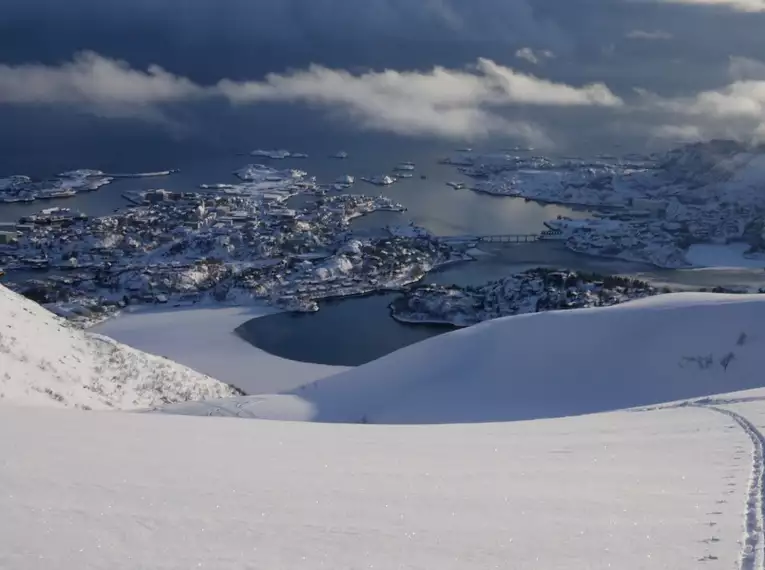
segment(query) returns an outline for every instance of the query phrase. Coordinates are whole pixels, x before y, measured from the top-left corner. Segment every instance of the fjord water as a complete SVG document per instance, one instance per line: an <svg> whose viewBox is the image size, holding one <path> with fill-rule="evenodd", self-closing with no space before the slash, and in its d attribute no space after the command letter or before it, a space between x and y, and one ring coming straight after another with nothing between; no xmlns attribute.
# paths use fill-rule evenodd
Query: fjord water
<svg viewBox="0 0 765 570"><path fill-rule="evenodd" d="M413 343L454 330L452 326L404 324L394 320L389 316L388 306L397 296L396 292L377 295L322 302L320 312L309 314L280 313L252 320L242 325L236 332L245 340L273 354L290 359L323 364L354 366L369 362ZM657 286L667 286L677 290L694 290L719 286L759 288L763 282L763 270L737 269L693 269L673 270L657 268L649 265L577 254L565 249L559 242L536 242L538 243L493 247L484 247L490 255L468 263L447 267L429 274L424 281L433 284L481 285L521 271L541 266L628 276L645 280Z"/></svg>

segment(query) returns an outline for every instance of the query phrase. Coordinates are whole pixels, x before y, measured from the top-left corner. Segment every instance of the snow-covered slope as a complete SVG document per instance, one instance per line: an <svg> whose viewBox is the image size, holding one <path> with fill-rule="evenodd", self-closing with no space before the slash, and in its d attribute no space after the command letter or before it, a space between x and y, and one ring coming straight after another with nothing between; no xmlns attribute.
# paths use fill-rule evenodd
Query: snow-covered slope
<svg viewBox="0 0 765 570"><path fill-rule="evenodd" d="M274 308L248 305L239 307L217 307L169 308L165 310L141 310L124 314L95 326L92 330L135 348L159 354L232 385L249 395L270 394L291 390L320 378L346 370L346 367L321 365L289 360L267 353L242 339L234 330L250 320L274 313Z"/></svg>
<svg viewBox="0 0 765 570"><path fill-rule="evenodd" d="M765 295L727 295L680 293L639 300L612 307L533 314L499 319L437 337L401 350L369 364L301 387L285 395L172 406L168 412L336 422L400 423L405 424L501 421L565 416L627 408L765 386Z"/></svg>
<svg viewBox="0 0 765 570"><path fill-rule="evenodd" d="M12 570L87 569L133 570L138 568L189 569L347 570L365 568L439 570L535 569L726 570L739 567L747 524L745 504L759 510L763 498L746 487L753 470L752 442L731 418L710 409L691 408L635 413L625 412L566 419L498 424L431 426L382 426L330 425L16 408L0 405L0 438L0 568ZM763 540L761 531L753 530L753 539Z"/></svg>
<svg viewBox="0 0 765 570"><path fill-rule="evenodd" d="M161 357L146 354L99 335L89 334L77 329L33 302L0 285L0 401L23 404L100 409L124 409L143 408L176 402L233 396L238 392L230 386Z"/></svg>
<svg viewBox="0 0 765 570"><path fill-rule="evenodd" d="M495 568L720 570L763 567L765 492L762 485L765 414L765 389L713 397L688 405L533 421L447 425L344 425L94 412L21 407L0 399L0 443L0 568L13 570L175 568L307 570L377 568L465 570ZM478 422L579 413L758 386L765 359L765 297L680 294L652 298L603 309L587 309L498 319L409 347L382 359L279 396L256 396L174 406L176 411L334 421L395 423ZM158 394L147 378L162 382L151 365L161 360L70 328L38 306L0 288L1 370L31 383L23 394L18 382L1 384L15 389L13 401L63 404L44 391L53 385L74 404L92 392L83 383L115 390L107 397L94 395L90 407L150 400ZM99 379L124 362L143 379L130 378L121 390ZM201 377L165 361L167 376L197 380Z"/></svg>

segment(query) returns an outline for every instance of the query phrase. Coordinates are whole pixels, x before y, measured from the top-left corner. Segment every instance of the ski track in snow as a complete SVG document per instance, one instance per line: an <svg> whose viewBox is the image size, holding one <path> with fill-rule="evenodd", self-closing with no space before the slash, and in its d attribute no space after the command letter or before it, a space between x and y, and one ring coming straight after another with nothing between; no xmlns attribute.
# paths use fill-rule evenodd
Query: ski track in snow
<svg viewBox="0 0 765 570"><path fill-rule="evenodd" d="M752 422L738 413L715 406L702 403L694 403L689 405L726 415L734 421L747 433L753 444L752 459L752 469L746 503L745 518L745 534L742 549L740 566L741 570L763 570L765 566L765 532L763 528L763 521L765 514L765 468L764 464L765 444L765 437ZM733 403L735 401L715 400L719 404Z"/></svg>

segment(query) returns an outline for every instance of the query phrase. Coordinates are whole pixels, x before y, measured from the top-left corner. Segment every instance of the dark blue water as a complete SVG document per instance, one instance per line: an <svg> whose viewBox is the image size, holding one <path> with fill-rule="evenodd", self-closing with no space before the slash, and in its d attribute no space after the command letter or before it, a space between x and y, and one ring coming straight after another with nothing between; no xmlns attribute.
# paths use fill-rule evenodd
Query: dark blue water
<svg viewBox="0 0 765 570"><path fill-rule="evenodd" d="M250 162L267 163L277 168L293 167L307 171L321 182L331 182L344 173L354 175L358 181L350 192L388 195L408 208L405 216L374 215L368 220L359 220L356 227L381 226L391 222L411 220L438 235L450 235L468 233L527 233L541 231L544 221L560 215L584 215L559 206L541 205L519 199L509 199L482 195L466 190L457 191L445 184L449 180L468 181L452 167L436 164L439 158L452 153L454 149L446 144L401 144L390 147L385 137L371 134L353 146L340 144L348 141L333 139L336 146L304 140L301 146L285 147L296 152L308 152L309 159L274 160L239 155L243 150L283 148L264 137L254 138L250 146L225 154L190 156L144 154L139 148L136 153L102 158L86 156L50 167L47 175L64 170L84 167L116 172L134 172L180 168L180 172L166 177L130 179L121 179L94 192L84 193L72 198L33 203L0 205L0 221L12 221L49 205L64 206L79 209L90 215L103 215L127 204L121 195L127 191L157 188L190 191L202 183L236 182L232 172ZM414 178L401 180L393 186L382 188L358 180L362 176L391 173L400 161L413 161L418 165ZM339 150L346 150L350 157L344 161L328 157ZM16 169L8 172L23 174L28 171Z"/></svg>
<svg viewBox="0 0 765 570"><path fill-rule="evenodd" d="M381 294L342 300L325 301L319 313L295 314L284 313L249 321L237 329L237 333L246 340L268 352L293 360L334 365L356 366L366 363L396 350L450 330L449 326L406 326L388 317L388 306L396 296L395 294Z"/></svg>

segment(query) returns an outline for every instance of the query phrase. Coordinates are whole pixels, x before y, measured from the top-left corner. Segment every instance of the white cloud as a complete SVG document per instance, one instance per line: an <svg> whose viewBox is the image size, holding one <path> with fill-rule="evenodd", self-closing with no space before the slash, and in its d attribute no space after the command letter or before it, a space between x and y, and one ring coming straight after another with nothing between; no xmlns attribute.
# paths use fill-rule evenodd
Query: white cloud
<svg viewBox="0 0 765 570"><path fill-rule="evenodd" d="M462 69L434 68L428 71L372 71L360 74L313 65L304 70L269 75L262 81L242 81L222 80L217 85L203 86L152 65L145 71L132 69L126 63L105 58L93 53L84 53L57 67L38 65L0 66L0 104L63 104L77 106L85 111L101 115L161 117L161 111L170 103L219 98L224 98L236 104L254 104L267 102L308 104L347 116L365 128L411 135L431 135L456 138L477 137L500 133L516 135L539 144L544 138L543 131L526 121L509 119L505 110L520 106L579 107L619 107L624 103L602 83L580 86L557 83L519 72L486 59L479 59L473 67Z"/></svg>
<svg viewBox="0 0 765 570"><path fill-rule="evenodd" d="M52 67L35 64L14 66L0 65L0 103L22 104L66 104L83 106L98 114L117 115L128 115L150 111L152 106L163 103L193 99L204 95L204 89L185 78L176 76L157 66L150 66L146 71L134 70L125 62L109 59L91 52L85 52L75 56L73 60L58 67Z"/></svg>
<svg viewBox="0 0 765 570"><path fill-rule="evenodd" d="M640 102L639 109L643 115L647 114L662 121L660 126L654 128L654 133L660 136L688 138L697 140L722 137L743 140L762 140L765 135L765 64L757 61L744 58L731 58L730 73L735 81L715 89L705 90L691 95L678 97L663 97L639 90Z"/></svg>
<svg viewBox="0 0 765 570"><path fill-rule="evenodd" d="M515 54L517 58L525 60L535 65L540 63L545 59L550 59L555 57L552 51L547 50L535 51L527 46L516 51Z"/></svg>
<svg viewBox="0 0 765 570"><path fill-rule="evenodd" d="M716 90L707 90L691 96L668 99L653 99L658 108L669 110L679 115L695 116L702 117L708 120L749 119L758 123L765 122L765 81L758 81L748 80L735 82Z"/></svg>
<svg viewBox="0 0 765 570"><path fill-rule="evenodd" d="M717 6L728 7L735 10L745 12L765 12L765 0L664 0L672 3Z"/></svg>
<svg viewBox="0 0 765 570"><path fill-rule="evenodd" d="M629 39L644 40L668 40L674 38L671 33L661 30L655 30L649 31L636 29L628 32L625 37Z"/></svg>
<svg viewBox="0 0 765 570"><path fill-rule="evenodd" d="M729 67L729 73L732 79L736 81L749 80L765 80L765 63L745 57L734 56L730 58Z"/></svg>
<svg viewBox="0 0 765 570"><path fill-rule="evenodd" d="M98 115L161 119L171 104L192 101L222 99L238 105L266 103L305 104L351 121L360 128L414 136L424 135L458 139L483 137L496 134L517 136L539 146L548 142L547 129L559 126L547 109L557 109L556 117L566 110L574 120L578 109L619 110L619 122L666 138L698 139L722 136L742 139L765 138L765 63L745 58L731 57L729 68L730 84L679 97L666 97L638 90L638 95L626 103L601 82L580 86L555 82L508 68L488 59L479 59L472 67L456 69L437 67L423 71L371 71L356 74L312 64L308 69L268 75L260 81L223 81L207 87L153 65L143 71L93 53L84 53L59 66L29 65L0 65L0 104L33 104L68 105Z"/></svg>
<svg viewBox="0 0 765 570"><path fill-rule="evenodd" d="M653 129L653 133L659 138L672 140L677 143L692 142L696 142L704 139L702 131L698 126L685 124L673 125L669 125L660 125Z"/></svg>
<svg viewBox="0 0 765 570"><path fill-rule="evenodd" d="M501 132L539 134L537 130L527 125L504 121L499 110L504 107L523 105L532 106L578 107L583 106L617 107L623 103L604 84L594 84L578 87L553 82L518 72L481 58L472 69L454 70L436 67L426 72L402 72L391 70L356 75L315 65L303 71L268 75L264 81L244 82L221 81L218 85L219 91L235 103L280 102L306 103L345 111L368 128L412 134L432 134L455 137L478 136Z"/></svg>

